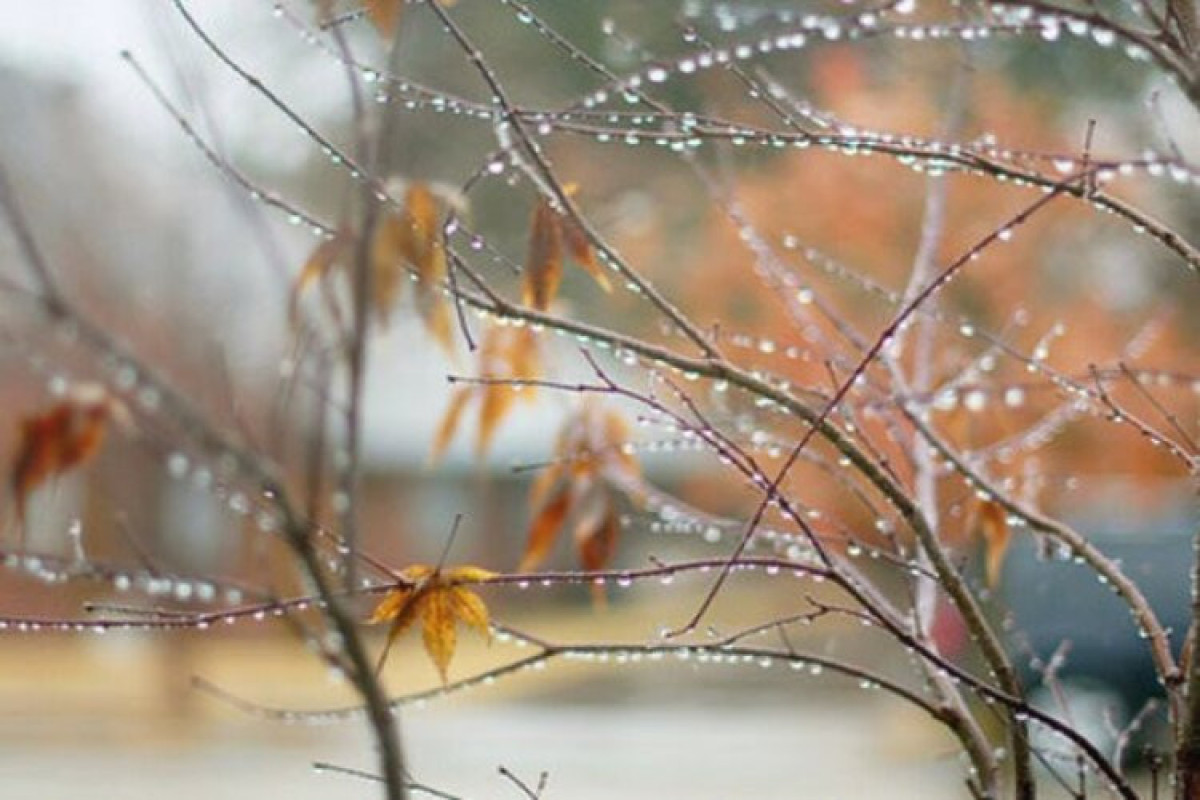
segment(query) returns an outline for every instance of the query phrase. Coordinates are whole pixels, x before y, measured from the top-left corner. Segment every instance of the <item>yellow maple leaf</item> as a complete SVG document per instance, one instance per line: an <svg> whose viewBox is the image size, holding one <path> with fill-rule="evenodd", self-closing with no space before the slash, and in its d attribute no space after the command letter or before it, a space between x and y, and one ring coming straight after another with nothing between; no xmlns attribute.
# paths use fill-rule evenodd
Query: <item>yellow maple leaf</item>
<svg viewBox="0 0 1200 800"><path fill-rule="evenodd" d="M391 622L387 642L378 664L381 669L396 638L420 620L424 648L445 684L449 665L457 646L457 626L460 622L490 639L489 614L485 603L467 586L488 581L497 574L476 566L460 566L445 571L426 565L413 565L399 574L403 584L388 592L375 608L368 620L369 624Z"/></svg>

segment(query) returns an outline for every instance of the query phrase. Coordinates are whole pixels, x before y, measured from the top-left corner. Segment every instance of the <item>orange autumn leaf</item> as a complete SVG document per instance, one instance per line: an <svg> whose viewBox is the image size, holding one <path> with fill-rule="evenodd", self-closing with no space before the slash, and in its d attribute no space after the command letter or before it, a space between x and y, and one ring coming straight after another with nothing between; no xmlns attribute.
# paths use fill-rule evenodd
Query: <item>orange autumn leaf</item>
<svg viewBox="0 0 1200 800"><path fill-rule="evenodd" d="M588 273L604 291L611 292L612 288L611 283L600 264L590 241L586 233L574 220L564 218L562 228L564 241L573 260Z"/></svg>
<svg viewBox="0 0 1200 800"><path fill-rule="evenodd" d="M985 547L985 569L988 586L995 587L998 583L1011 539L1011 532L1005 511L999 503L990 500L982 502L979 509L980 519L979 524Z"/></svg>
<svg viewBox="0 0 1200 800"><path fill-rule="evenodd" d="M522 301L535 309L546 310L557 295L561 283L564 257L566 252L606 291L611 291L611 284L597 260L593 247L586 233L575 220L555 209L545 197L538 199L532 216L528 250L523 274ZM564 188L569 196L574 194L575 186L570 184Z"/></svg>
<svg viewBox="0 0 1200 800"><path fill-rule="evenodd" d="M88 387L77 391L76 395L55 405L45 412L28 417L21 424L20 437L15 456L10 484L16 501L18 519L24 521L27 496L42 483L91 459L102 445L110 420L118 408L115 400L98 388Z"/></svg>
<svg viewBox="0 0 1200 800"><path fill-rule="evenodd" d="M570 519L574 518L576 543L582 568L592 571L604 568L614 555L618 529L616 505L618 491L629 495L637 502L640 467L627 446L630 433L623 417L590 401L566 422L558 437L553 460L534 481L530 489L530 507L535 510L520 563L520 572L537 568L550 553L558 536Z"/></svg>
<svg viewBox="0 0 1200 800"><path fill-rule="evenodd" d="M531 225L529 245L523 276L522 300L525 304L539 310L546 310L557 294L562 275L562 230L559 216L545 199L540 199L535 208Z"/></svg>
<svg viewBox="0 0 1200 800"><path fill-rule="evenodd" d="M606 455L612 464L612 469L626 478L635 479L641 477L641 467L629 446L629 442L632 435L630 428L625 418L609 410L603 417L604 433L607 449Z"/></svg>
<svg viewBox="0 0 1200 800"><path fill-rule="evenodd" d="M482 387L477 435L476 440L476 455L481 456L486 452L500 422L510 409L515 399L515 394L512 388L506 385L488 385Z"/></svg>
<svg viewBox="0 0 1200 800"><path fill-rule="evenodd" d="M610 509L597 524L582 524L577 527L575 533L576 544L579 551L581 566L588 571L602 570L610 561L615 549L619 527L616 514Z"/></svg>
<svg viewBox="0 0 1200 800"><path fill-rule="evenodd" d="M575 528L575 539L581 566L586 571L597 571L607 567L615 552L619 529L618 519L611 504L604 515L599 521L584 519ZM592 589L593 603L598 607L605 606L607 597L603 584L593 584Z"/></svg>
<svg viewBox="0 0 1200 800"><path fill-rule="evenodd" d="M508 370L512 377L521 380L534 380L541 376L541 359L536 332L528 328L512 329L504 357L507 362ZM513 387L520 393L530 396L534 393L531 387Z"/></svg>
<svg viewBox="0 0 1200 800"><path fill-rule="evenodd" d="M459 387L452 393L449 405L444 413L436 433L430 456L431 462L437 462L442 456L452 440L472 395L467 387Z"/></svg>
<svg viewBox="0 0 1200 800"><path fill-rule="evenodd" d="M516 400L533 398L533 387L520 385L520 381L534 381L541 375L541 361L536 333L528 328L493 326L485 332L479 351L479 364L477 373L482 383L461 386L453 394L436 433L430 459L436 461L445 451L455 434L470 401L479 399L479 410L476 452L479 456L485 454L500 423L512 408Z"/></svg>
<svg viewBox="0 0 1200 800"><path fill-rule="evenodd" d="M564 521L571 507L571 497L568 489L564 488L543 506L531 524L526 545L517 571L525 572L534 569L542 564L552 549Z"/></svg>
<svg viewBox="0 0 1200 800"><path fill-rule="evenodd" d="M441 293L447 270L446 252L441 237L441 206L432 188L427 183L417 182L410 185L406 193L402 212L387 216L388 227L396 232L394 246L383 262L387 280L399 283L407 269L413 269L417 279L417 309L427 329L444 348L449 349L451 345L451 320L446 299Z"/></svg>
<svg viewBox="0 0 1200 800"><path fill-rule="evenodd" d="M529 499L529 508L536 509L542 507L549 492L558 482L563 475L564 467L562 463L555 461L543 468L535 478L530 486Z"/></svg>
<svg viewBox="0 0 1200 800"><path fill-rule="evenodd" d="M419 621L422 627L422 640L424 648L445 684L449 665L457 647L457 626L461 623L490 639L489 616L486 605L467 585L485 582L495 577L496 573L474 566L462 566L443 571L427 565L413 565L399 574L404 584L388 592L376 607L368 620L368 624L391 623L386 645L379 662L380 669L396 638Z"/></svg>
<svg viewBox="0 0 1200 800"><path fill-rule="evenodd" d="M453 320L450 306L446 298L439 294L432 292L426 292L423 284L418 284L418 294L417 299L418 309L425 323L426 330L445 352L452 354L453 348Z"/></svg>
<svg viewBox="0 0 1200 800"><path fill-rule="evenodd" d="M372 278L372 312L379 321L385 322L399 298L403 283L402 240L404 235L402 225L394 216L385 216L377 227L369 255ZM322 242L312 251L292 285L289 301L289 318L294 326L298 322L303 295L314 285L320 283L325 286L337 274L349 279L352 272L356 237L351 231L342 228L331 238ZM332 298L329 307L335 321L343 314Z"/></svg>
<svg viewBox="0 0 1200 800"><path fill-rule="evenodd" d="M371 278L371 312L380 323L386 323L401 296L406 279L411 275L416 277L416 307L427 329L439 344L448 350L452 347L452 319L442 284L447 276L447 263L440 222L442 207L438 194L427 183L417 182L408 186L403 205L397 210L390 210L382 215L375 229L366 255ZM292 286L289 310L294 324L298 317L300 300L307 289L316 283L329 281L336 275L353 285L358 234L348 230L341 231L317 246L309 256ZM331 314L336 320L341 316L337 306L331 304Z"/></svg>
<svg viewBox="0 0 1200 800"><path fill-rule="evenodd" d="M300 301L303 295L312 285L327 278L342 262L353 243L353 238L348 231L341 230L331 238L323 241L312 251L292 285L289 301L289 318L293 325L297 324L299 317Z"/></svg>
<svg viewBox="0 0 1200 800"><path fill-rule="evenodd" d="M402 217L397 214L386 214L379 222L372 242L371 259L372 301L374 312L381 321L387 322L390 312L399 298L404 278L404 266L410 234Z"/></svg>

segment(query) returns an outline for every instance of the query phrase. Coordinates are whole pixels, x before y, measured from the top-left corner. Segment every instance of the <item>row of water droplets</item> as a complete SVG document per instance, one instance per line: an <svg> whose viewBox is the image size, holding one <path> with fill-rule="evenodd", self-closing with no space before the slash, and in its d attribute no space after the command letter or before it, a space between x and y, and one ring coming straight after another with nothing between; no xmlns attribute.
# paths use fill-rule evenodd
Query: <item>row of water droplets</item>
<svg viewBox="0 0 1200 800"><path fill-rule="evenodd" d="M501 112L493 105L469 102L356 63L351 63L368 83L397 83L401 91L414 95L407 101L434 110L470 115L495 124L501 121ZM1138 168L1155 177L1165 175L1177 182L1200 184L1200 175L1185 165L1149 152L1137 162L1114 162L1110 169L1100 169L1099 180L1104 182L1119 174L1128 175ZM984 148L978 151L993 158L1008 160L1018 157L1052 160L1059 174L1069 174L1083 166L1078 158L1019 153L995 147L994 137L984 136L976 143ZM874 144L920 145L920 140L886 134L865 132L860 143L813 137L811 143L822 144L836 149L869 147ZM558 125L573 118L570 112L540 112L534 118L536 132L548 133ZM742 143L759 140L772 147L787 146L788 137L768 136L747 128L744 133L728 132ZM310 43L323 49L327 55L340 61L344 57L293 17L289 17ZM660 76L665 68L659 64L645 67L646 76L637 73L624 79L626 83L656 82L650 76ZM633 134L632 138L607 135L600 137L606 141L619 138L632 145L649 141L668 146L674 142L659 138L647 138ZM658 114L639 115L609 115L609 121L632 120L635 126L641 121L660 119ZM1088 22L1071 18L1065 25L1069 33L1082 36L1088 33ZM816 16L801 21L801 27L808 29L820 29L829 22ZM673 126L683 121L683 128L689 128L688 118L694 116L684 112L675 117L667 117ZM729 62L729 57L704 59L706 67ZM841 132L852 137L861 133L848 126ZM327 153L337 165L345 161L333 153ZM749 58L754 52L734 51ZM959 145L949 145L951 155ZM977 148L967 147L962 152L971 152ZM636 96L630 102L641 102ZM760 50L762 46L755 46L752 51ZM706 135L711 136L715 133L707 130Z"/></svg>
<svg viewBox="0 0 1200 800"><path fill-rule="evenodd" d="M92 562L85 554L82 520L75 519L68 526L66 533L75 555L68 559L50 554L8 553L0 562L6 568L43 582L55 584L84 579L109 584L115 591L202 605L234 605L243 601L243 588L220 580L167 575L148 569L130 569ZM175 398L165 402L163 388L158 379L141 369L136 363L116 352L104 351L97 359L101 380L126 409L144 418L158 417L185 432L192 429L173 417ZM212 492L232 512L239 515L251 514L251 504L246 494L229 488L239 470L239 458L235 453L214 454L212 443L192 432L193 445L210 453L206 460L215 466L193 466L183 450L170 450L162 455L168 475L176 479L191 478L194 487ZM44 378L48 395L64 400L78 381L58 367L50 365L43 356L30 354L29 367ZM55 322L56 336L62 343L72 347L82 345L96 347L97 343L82 335L78 326L70 321ZM260 509L257 521L263 531L274 531L279 521L271 508ZM147 442L157 447L145 432L151 429L135 424L123 434L144 437Z"/></svg>

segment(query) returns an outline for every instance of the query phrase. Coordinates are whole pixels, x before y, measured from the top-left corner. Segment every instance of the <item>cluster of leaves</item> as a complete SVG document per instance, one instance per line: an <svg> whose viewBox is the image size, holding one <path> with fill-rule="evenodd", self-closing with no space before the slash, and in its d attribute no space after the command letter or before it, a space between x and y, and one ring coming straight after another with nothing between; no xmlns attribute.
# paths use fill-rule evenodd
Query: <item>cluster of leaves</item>
<svg viewBox="0 0 1200 800"><path fill-rule="evenodd" d="M401 207L384 212L366 248L357 232L343 228L313 250L292 286L291 317L297 321L302 297L311 287L320 286L328 315L339 328L345 329L341 295L352 287L358 260L366 257L371 279L370 312L378 324L386 324L399 301L404 280L411 275L417 284L416 307L428 331L448 352L452 346L451 311L442 290L448 268L440 221L449 204L430 185L416 181L408 186ZM610 562L617 538L616 485L634 483L640 474L636 461L624 450L629 433L618 415L587 406L563 428L553 462L533 485L531 507L537 510L522 559L522 569L533 569L545 559L565 524L573 519L580 560L585 569L596 570ZM544 368L536 332L529 327L492 324L484 331L478 353L477 380L455 388L434 440L431 458L438 460L450 444L471 402L478 401L479 413L476 453L485 453L499 425L518 399L530 399ZM383 659L397 637L419 620L422 624L424 647L444 680L454 652L459 621L486 634L488 614L485 604L463 584L487 580L493 574L472 566L444 571L425 565L413 565L399 574L401 587L389 592L367 621L392 623ZM522 302L538 311L548 311L559 293L565 262L569 256L606 291L612 290L585 230L545 197L537 199L531 218L528 247L521 290ZM373 3L365 8L379 30L390 30L398 22L399 4Z"/></svg>
<svg viewBox="0 0 1200 800"><path fill-rule="evenodd" d="M582 568L590 571L604 568L610 561L615 548L619 527L617 498L619 493L635 493L641 475L639 464L628 449L630 433L624 420L617 412L586 402L562 429L556 444L553 462L543 470L531 487L530 507L537 510L530 527L519 571L536 569L550 554L562 530L570 523L574 523L573 535Z"/></svg>
<svg viewBox="0 0 1200 800"><path fill-rule="evenodd" d="M452 343L452 326L449 305L441 290L447 271L446 251L441 238L440 222L445 203L430 185L416 181L407 188L402 208L385 212L375 230L367 255L371 272L371 304L373 314L380 323L386 323L400 298L404 280L411 275L416 279L416 305L428 331L448 351ZM306 290L320 281L330 316L337 322L346 319L331 279L337 276L352 284L354 263L359 237L351 231L343 229L316 247L307 260L293 285L291 309L293 321L298 317L300 300Z"/></svg>
<svg viewBox="0 0 1200 800"><path fill-rule="evenodd" d="M476 382L456 387L436 435L433 447L433 459L439 458L452 441L469 403L478 398L479 418L476 451L481 455L486 451L498 425L511 409L518 398L530 399L535 396L531 383L542 376L542 361L537 334L530 328L492 325L486 330L479 351ZM607 292L612 289L586 234L572 218L555 208L547 198L539 197L531 218L527 253L522 282L522 302L540 311L547 311L559 293L565 261L567 254ZM568 185L567 194L573 194L576 188Z"/></svg>

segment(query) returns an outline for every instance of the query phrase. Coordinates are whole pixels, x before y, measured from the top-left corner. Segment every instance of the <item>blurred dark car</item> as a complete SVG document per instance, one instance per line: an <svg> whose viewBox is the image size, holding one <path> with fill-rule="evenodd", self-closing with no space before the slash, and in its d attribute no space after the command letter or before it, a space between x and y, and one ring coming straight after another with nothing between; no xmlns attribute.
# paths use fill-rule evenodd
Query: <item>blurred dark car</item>
<svg viewBox="0 0 1200 800"><path fill-rule="evenodd" d="M1129 752L1134 755L1165 719L1161 703L1163 692L1155 674L1147 642L1141 637L1126 603L1088 567L1040 546L1032 535L1017 534L994 599L1012 658L1035 704L1060 716L1082 729L1094 743L1110 752L1120 731L1155 697L1160 701L1157 713L1147 715ZM1192 526L1185 519L1176 518L1133 532L1120 532L1101 522L1081 527L1100 550L1121 564L1123 571L1136 582L1169 633L1173 650L1177 656L1190 622L1191 571L1193 560ZM1053 685L1046 685L1042 672L1061 647L1062 657Z"/></svg>

